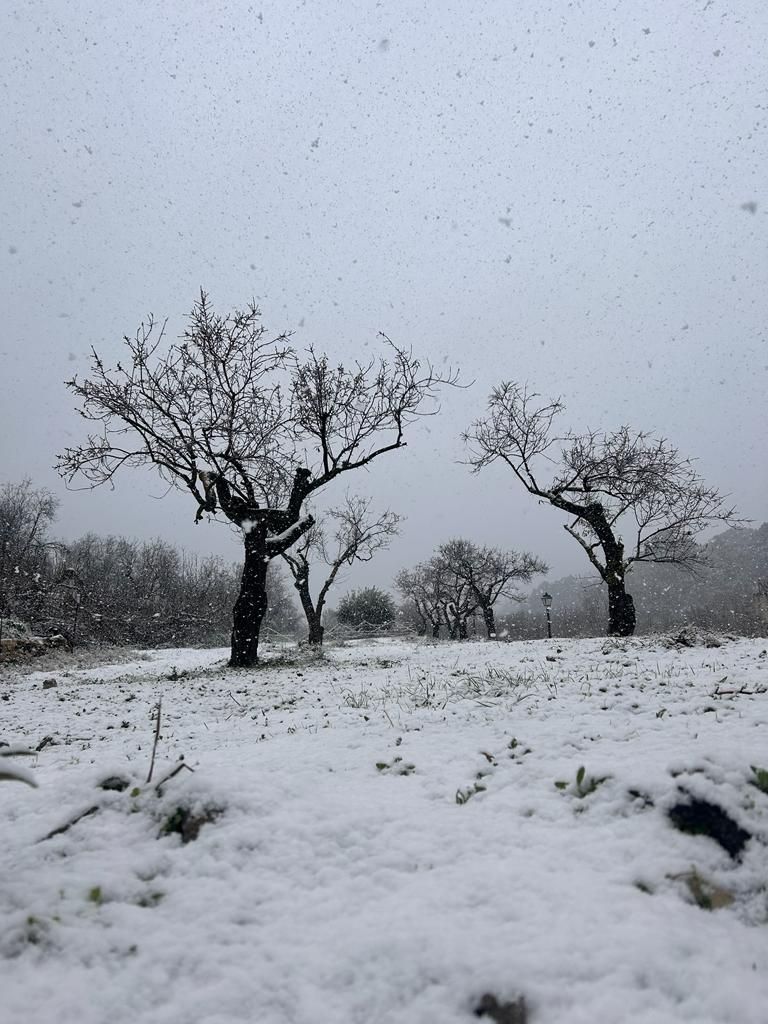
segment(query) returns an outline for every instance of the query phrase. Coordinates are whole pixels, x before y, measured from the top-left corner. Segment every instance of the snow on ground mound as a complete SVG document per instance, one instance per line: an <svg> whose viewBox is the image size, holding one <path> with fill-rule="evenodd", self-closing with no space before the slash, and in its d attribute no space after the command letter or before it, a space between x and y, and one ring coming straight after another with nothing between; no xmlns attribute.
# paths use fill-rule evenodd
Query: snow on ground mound
<svg viewBox="0 0 768 1024"><path fill-rule="evenodd" d="M25 1023L196 1024L464 1024L477 1019L536 1024L765 1022L768 1003L768 660L764 641L739 640L718 648L667 646L662 639L448 645L366 642L328 651L320 662L285 655L254 672L229 672L222 652L169 651L128 664L65 671L7 676L0 682L3 741L40 751L30 764L39 788L0 784L0 1017ZM157 701L163 696L154 780L147 785Z"/></svg>

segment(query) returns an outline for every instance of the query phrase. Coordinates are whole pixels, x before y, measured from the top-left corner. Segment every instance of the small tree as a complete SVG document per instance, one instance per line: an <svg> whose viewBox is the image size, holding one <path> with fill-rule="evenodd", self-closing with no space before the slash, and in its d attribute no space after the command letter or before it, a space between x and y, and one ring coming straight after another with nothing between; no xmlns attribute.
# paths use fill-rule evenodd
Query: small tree
<svg viewBox="0 0 768 1024"><path fill-rule="evenodd" d="M305 500L342 474L368 465L382 454L405 446L404 431L417 418L438 411L433 403L440 385L456 383L456 375L439 373L385 338L388 356L347 370L311 349L301 361L283 336L269 339L255 304L224 318L215 314L202 292L180 342L164 347L164 332L150 317L133 338L126 338L126 360L111 368L94 352L90 378L67 382L81 402L80 415L98 425L98 432L59 456L58 469L69 481L80 475L93 487L111 481L123 466L150 466L172 485L188 492L197 508L196 520L220 513L243 533L244 561L240 590L233 612L231 666L250 666L257 662L260 630L267 607L266 579L269 562L291 548L313 525L313 518L303 512Z"/></svg>
<svg viewBox="0 0 768 1024"><path fill-rule="evenodd" d="M735 511L715 489L707 486L688 461L666 440L623 426L611 433L555 434L553 423L564 407L559 400L546 402L517 383L503 383L490 394L488 416L475 422L464 436L471 447L470 462L477 471L497 460L505 462L528 491L571 517L565 528L581 546L607 586L609 602L608 633L625 636L634 633L636 617L632 597L626 592L626 574L633 564L641 561L669 563L691 568L696 562L699 550L693 538L711 523L736 523ZM541 478L542 462L555 465L549 483Z"/></svg>
<svg viewBox="0 0 768 1024"><path fill-rule="evenodd" d="M439 638L442 626L446 626L450 640L466 639L467 633L467 622L478 606L476 594L465 577L450 558L445 558L439 553L425 562L417 564L412 570L403 570L395 577L395 584L402 594L413 603L414 608L424 624L430 624L433 638Z"/></svg>
<svg viewBox="0 0 768 1024"><path fill-rule="evenodd" d="M438 556L457 580L470 593L472 601L465 598L465 604L480 608L489 639L496 639L494 605L502 597L515 601L522 600L518 588L519 584L529 582L535 574L548 572L547 564L528 552L518 553L485 546L479 547L466 540L456 539L439 546Z"/></svg>
<svg viewBox="0 0 768 1024"><path fill-rule="evenodd" d="M445 544L446 552L441 547L431 561L433 578L441 581L441 598L439 605L451 640L465 640L468 633L467 624L469 617L475 613L479 604L478 596L458 557L454 557L459 551L466 560L471 545L464 541L458 541L450 546Z"/></svg>
<svg viewBox="0 0 768 1024"><path fill-rule="evenodd" d="M385 627L392 623L396 615L396 611L393 599L388 593L375 586L353 591L342 598L337 610L337 617L339 622L357 629L372 627Z"/></svg>
<svg viewBox="0 0 768 1024"><path fill-rule="evenodd" d="M448 596L445 565L432 560L418 564L411 570L402 570L395 577L395 585L404 598L411 601L416 614L423 624L425 634L429 628L433 639L439 639L442 624L449 623L447 611Z"/></svg>
<svg viewBox="0 0 768 1024"><path fill-rule="evenodd" d="M290 568L308 625L308 644L322 645L324 632L322 617L328 594L343 566L371 560L376 552L389 546L393 537L399 532L398 524L402 518L388 510L377 516L371 511L369 499L347 495L343 506L327 511L324 524L315 524L293 548L283 552L283 558ZM313 560L324 564L329 571L321 585L316 599L311 595L310 576Z"/></svg>
<svg viewBox="0 0 768 1024"><path fill-rule="evenodd" d="M13 615L34 620L42 613L51 571L51 556L55 546L49 537L48 531L55 518L59 501L46 488L36 488L28 478L18 483L7 482L0 486L0 636L2 632L2 618Z"/></svg>

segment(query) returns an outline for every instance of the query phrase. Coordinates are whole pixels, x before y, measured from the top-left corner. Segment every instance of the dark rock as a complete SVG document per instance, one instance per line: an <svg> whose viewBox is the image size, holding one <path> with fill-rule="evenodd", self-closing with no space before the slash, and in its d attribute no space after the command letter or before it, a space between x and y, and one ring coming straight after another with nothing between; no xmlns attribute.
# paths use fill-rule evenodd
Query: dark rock
<svg viewBox="0 0 768 1024"><path fill-rule="evenodd" d="M498 1024L527 1024L528 1020L527 1006L523 996L518 997L514 1002L501 1003L494 995L485 993L474 1010L475 1017L486 1017L494 1021Z"/></svg>
<svg viewBox="0 0 768 1024"><path fill-rule="evenodd" d="M750 833L744 829L719 806L708 801L697 798L690 798L686 801L675 804L668 812L668 816L673 825L681 831L693 835L704 835L716 841L734 859L738 858L747 842L751 837Z"/></svg>
<svg viewBox="0 0 768 1024"><path fill-rule="evenodd" d="M119 776L110 776L99 783L99 786L102 790L122 792L127 789L130 784L129 780Z"/></svg>

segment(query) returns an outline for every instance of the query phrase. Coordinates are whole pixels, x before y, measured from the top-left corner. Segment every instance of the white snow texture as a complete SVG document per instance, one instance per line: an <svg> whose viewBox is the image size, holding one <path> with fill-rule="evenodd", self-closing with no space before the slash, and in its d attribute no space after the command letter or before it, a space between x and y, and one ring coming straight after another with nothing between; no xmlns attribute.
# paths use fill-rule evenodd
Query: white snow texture
<svg viewBox="0 0 768 1024"><path fill-rule="evenodd" d="M768 660L763 639L681 649L638 639L437 645L401 641L356 643L328 650L324 659L282 658L251 672L229 672L223 651L156 651L131 663L57 672L57 687L42 688L43 672L1 676L2 741L43 748L27 763L40 787L0 783L0 1021L28 1024L470 1024L482 995L493 994L502 1005L524 995L530 1024L764 1024L768 1018L768 798L751 766L768 768ZM679 832L668 819L672 804L697 797L718 805L751 836L736 857L710 837ZM153 713L162 693L162 714L154 781L145 784L154 733ZM184 818L200 832L186 843L176 829ZM129 783L122 791L98 787L110 775ZM182 758L191 768L156 786ZM57 836L43 837L96 807Z"/></svg>

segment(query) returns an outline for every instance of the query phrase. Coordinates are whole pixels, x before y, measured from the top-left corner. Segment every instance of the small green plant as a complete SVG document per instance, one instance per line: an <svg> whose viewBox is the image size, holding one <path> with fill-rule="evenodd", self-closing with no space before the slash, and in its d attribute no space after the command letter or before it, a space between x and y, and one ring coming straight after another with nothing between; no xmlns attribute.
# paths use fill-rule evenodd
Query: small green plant
<svg viewBox="0 0 768 1024"><path fill-rule="evenodd" d="M101 887L97 885L91 888L88 893L88 901L97 906L101 906L103 902L103 893Z"/></svg>
<svg viewBox="0 0 768 1024"><path fill-rule="evenodd" d="M574 794L577 798L582 799L593 793L602 784L611 776L598 777L586 775L585 767L582 765L577 770L573 784L563 780L557 780L554 784L556 788L562 791L568 790Z"/></svg>
<svg viewBox="0 0 768 1024"><path fill-rule="evenodd" d="M165 893L158 891L150 891L138 897L136 901L136 905L143 908L149 908L156 907L164 897Z"/></svg>
<svg viewBox="0 0 768 1024"><path fill-rule="evenodd" d="M526 755L532 753L532 748L527 746L523 747L515 736L508 742L509 757L514 760L521 758Z"/></svg>
<svg viewBox="0 0 768 1024"><path fill-rule="evenodd" d="M753 774L753 778L749 780L751 784L768 796L768 770L753 765L751 768Z"/></svg>
<svg viewBox="0 0 768 1024"><path fill-rule="evenodd" d="M488 788L480 782L476 782L471 786L463 790L459 789L456 793L455 800L458 805L465 805L472 797L478 793L485 792Z"/></svg>
<svg viewBox="0 0 768 1024"><path fill-rule="evenodd" d="M47 943L49 936L49 923L33 915L29 915L26 920L24 929L20 937L21 941L33 945L42 945Z"/></svg>
<svg viewBox="0 0 768 1024"><path fill-rule="evenodd" d="M398 756L394 758L391 763L381 761L376 763L376 767L379 772L400 775L411 775L415 770L415 765L410 763L404 763L402 758Z"/></svg>
<svg viewBox="0 0 768 1024"><path fill-rule="evenodd" d="M342 695L345 705L357 709L368 709L370 705L370 692L361 688L359 692L355 693L349 689L344 690Z"/></svg>

